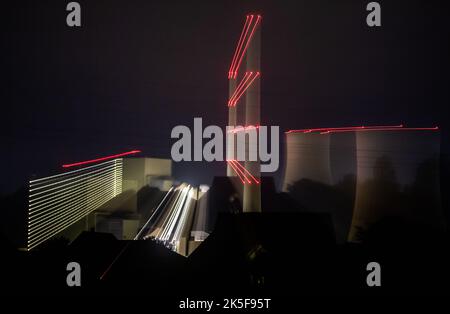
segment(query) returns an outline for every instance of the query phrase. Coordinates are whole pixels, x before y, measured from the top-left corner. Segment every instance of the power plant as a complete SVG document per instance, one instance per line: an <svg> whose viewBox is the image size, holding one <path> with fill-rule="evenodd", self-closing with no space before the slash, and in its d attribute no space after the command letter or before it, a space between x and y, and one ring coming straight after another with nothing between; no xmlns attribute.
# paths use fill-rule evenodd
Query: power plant
<svg viewBox="0 0 450 314"><path fill-rule="evenodd" d="M262 204L261 189L270 186L267 180L262 180L259 156L251 142L259 135L261 105L261 15L248 14L238 40L228 73L229 86L228 125L234 129L226 134L227 177L233 188L226 193L222 191L227 184L224 180L218 191L224 195L221 202L217 203L218 187L209 190L208 186L197 187L173 179L171 159L135 158L139 150L63 165L65 172L30 180L27 225L26 250L32 250L55 236L65 236L73 240L80 231L94 230L113 234L117 239L130 240L152 239L185 256L190 255L213 230L217 212L231 210L237 213L262 213L273 210L273 205ZM306 211L331 214L338 243L361 242L364 233L385 217L396 216L424 223L433 228L441 230L445 227L440 202L439 165L439 132L437 128L411 128L400 125L357 126L299 129L285 131L285 158L281 190ZM245 146L244 157L238 146L241 139ZM405 199L417 199L413 202L405 203Z"/></svg>
<svg viewBox="0 0 450 314"><path fill-rule="evenodd" d="M447 37L436 31L446 19L430 19L432 5L411 5L408 9L425 11L413 24L400 4L379 5L372 11L359 3L336 4L296 1L279 5L269 1L245 4L211 1L200 4L141 1L139 5L109 4L80 3L82 27L65 25L64 19L52 19L65 10L51 1L40 11L14 6L3 28L10 29L5 48L6 86L5 113L13 115L2 135L6 140L4 172L0 188L2 215L0 230L2 282L7 291L20 294L92 294L101 299L143 295L151 312L159 301L165 310L268 309L285 312L279 307L290 302L300 309L299 295L384 295L422 292L434 294L450 281L448 249L448 227L450 204L450 165L446 121L441 111L430 110L434 101L445 104L448 94L441 69L445 69ZM367 23L372 17L383 12L383 26ZM403 22L393 24L393 16Z"/></svg>

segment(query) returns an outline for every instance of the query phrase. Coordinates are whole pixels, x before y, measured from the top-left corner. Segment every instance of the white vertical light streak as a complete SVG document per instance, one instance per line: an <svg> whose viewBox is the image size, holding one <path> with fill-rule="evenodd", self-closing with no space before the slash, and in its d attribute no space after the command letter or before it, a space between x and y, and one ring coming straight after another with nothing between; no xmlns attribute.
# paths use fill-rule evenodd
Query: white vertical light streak
<svg viewBox="0 0 450 314"><path fill-rule="evenodd" d="M175 207L175 209L172 213L171 218L168 224L168 227L162 237L162 240L168 242L173 232L173 230L177 222L184 203L186 199L188 193L190 189L189 185L183 188L181 196Z"/></svg>
<svg viewBox="0 0 450 314"><path fill-rule="evenodd" d="M194 193L194 189L191 188L187 196L186 202L184 203L181 216L178 224L177 224L175 232L173 237L172 242L177 248L181 237L181 233L186 223L186 218L187 220L190 205L193 198Z"/></svg>

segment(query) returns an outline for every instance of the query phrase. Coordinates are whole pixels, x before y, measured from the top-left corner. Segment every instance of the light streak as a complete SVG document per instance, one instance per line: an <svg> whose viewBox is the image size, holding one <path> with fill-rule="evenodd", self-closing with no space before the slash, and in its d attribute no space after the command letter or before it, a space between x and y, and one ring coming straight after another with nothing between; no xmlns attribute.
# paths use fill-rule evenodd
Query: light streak
<svg viewBox="0 0 450 314"><path fill-rule="evenodd" d="M168 231L169 226L171 222L174 218L175 211L183 197L184 187L179 186L181 187L178 188L177 196L174 203L169 207L169 211L164 220L161 231L158 234L157 239L162 240L165 236Z"/></svg>
<svg viewBox="0 0 450 314"><path fill-rule="evenodd" d="M234 163L244 171L254 180L256 184L260 184L260 181L255 178L249 171L236 160L231 160L232 163Z"/></svg>
<svg viewBox="0 0 450 314"><path fill-rule="evenodd" d="M162 200L158 205L153 213L146 223L137 234L134 239L134 240L138 240L140 237L143 231L146 230L146 229L152 220L159 212L169 195L171 194L174 189L173 185L166 194Z"/></svg>
<svg viewBox="0 0 450 314"><path fill-rule="evenodd" d="M168 227L165 234L163 234L162 239L164 241L169 241L170 237L172 234L177 222L184 204L185 204L190 188L189 184L188 186L183 189L182 194L181 201L177 203L177 205L169 222Z"/></svg>
<svg viewBox="0 0 450 314"><path fill-rule="evenodd" d="M89 195L89 203L86 201L81 203L79 199L71 199L65 204L54 206L51 208L56 211L49 211L42 216L32 217L30 218L28 226L29 228L29 232L31 232L36 228L64 218L74 212L73 208L78 209L84 207L89 207L90 203L102 197L106 194L114 193L114 186L108 186L104 187L99 187L96 189L94 194ZM40 222L44 219L47 219L42 224ZM36 223L40 223L38 226L35 227Z"/></svg>
<svg viewBox="0 0 450 314"><path fill-rule="evenodd" d="M33 223L30 223L30 226L38 222L45 217L47 218L51 216L56 214L55 208L62 209L65 204L70 203L74 203L78 202L85 201L88 196L92 197L96 195L97 191L101 191L105 189L105 186L108 187L114 188L114 186L107 185L106 183L111 180L111 177L103 179L97 186L92 187L89 191L89 195L86 193L78 193L74 196L70 198L68 197L61 201L48 203L43 209L37 212L30 214L29 216L33 221Z"/></svg>
<svg viewBox="0 0 450 314"><path fill-rule="evenodd" d="M29 200L29 210L31 214L36 208L37 209L41 207L40 205L45 203L51 200L55 201L60 199L64 196L80 192L76 188L82 187L87 184L86 180L81 182L81 180L71 185L67 185L62 189L58 189L58 187L52 189L53 192L46 194L43 193L47 191L40 192L41 197L35 198ZM97 176L89 177L95 180L110 176L114 177L117 174L107 171L102 173ZM61 193L67 191L67 193Z"/></svg>
<svg viewBox="0 0 450 314"><path fill-rule="evenodd" d="M55 216L61 213L61 211L72 207L78 205L83 204L94 199L99 195L108 191L112 189L112 192L115 192L114 186L109 185L103 183L91 189L88 194L83 193L72 198L68 198L66 202L61 204L61 203L54 204L54 203L49 204L50 207L32 216L30 214L30 223L28 224L29 228L45 219L48 221L51 217Z"/></svg>
<svg viewBox="0 0 450 314"><path fill-rule="evenodd" d="M181 187L182 186L180 186L175 189L174 197L175 197L173 202L170 202L166 205L171 205L169 209L169 212L165 215L160 229L157 233L155 237L156 239L160 239L162 235L162 234L165 230L167 221L170 220L170 215L172 214L172 210L173 208L177 203L180 198L181 192L180 193Z"/></svg>
<svg viewBox="0 0 450 314"><path fill-rule="evenodd" d="M371 129L365 128L367 129L347 130L333 130L319 133L322 134L336 133L351 132L365 132L386 131L397 131L395 132L404 131L436 131L440 129L436 126L437 127L428 127L408 128L381 128Z"/></svg>
<svg viewBox="0 0 450 314"><path fill-rule="evenodd" d="M58 227L57 225L54 229L47 233L42 236L38 237L36 235L32 237L30 235L28 238L28 250L30 250L34 248L49 239L74 223L85 216L90 211L86 210L75 217L68 221L64 224L62 224ZM104 203L103 199L102 201L98 201L98 203L93 204L93 206L99 206ZM94 207L92 210L96 208L97 207Z"/></svg>
<svg viewBox="0 0 450 314"><path fill-rule="evenodd" d="M189 191L187 198L182 210L181 216L180 216L178 224L176 225L175 232L172 239L172 243L176 246L178 251L179 247L179 244L181 236L182 231L185 226L189 211L193 197L194 190L192 187Z"/></svg>
<svg viewBox="0 0 450 314"><path fill-rule="evenodd" d="M90 166L72 171L30 181L28 217L27 228L27 249L31 250L57 234L76 222L107 202L122 192L122 159L115 159L96 165Z"/></svg>
<svg viewBox="0 0 450 314"><path fill-rule="evenodd" d="M246 184L247 181L250 185L251 183L251 182L240 169L237 168L231 161L232 160L229 160L227 161L234 171L236 173L243 184Z"/></svg>
<svg viewBox="0 0 450 314"><path fill-rule="evenodd" d="M244 31L246 35L246 30L250 25L253 18L253 16L252 15L249 23L249 15L247 15L246 18L243 29L242 29L240 37L234 54L231 65L229 71L228 75L228 79L230 79L233 77L234 71L234 66L236 62L237 57L239 54L240 50L242 46L242 42L245 36L244 33Z"/></svg>
<svg viewBox="0 0 450 314"><path fill-rule="evenodd" d="M29 182L30 186L38 184L42 181L53 179L64 176L68 176L72 174L88 170L89 169L96 168L105 165L105 164L114 163L118 160L123 160L121 159L115 159L117 160L112 160L102 163L90 166L84 167L79 169L73 170L58 174L41 178L37 179L30 180Z"/></svg>
<svg viewBox="0 0 450 314"><path fill-rule="evenodd" d="M237 62L240 58L241 53L242 54L245 54L245 50L244 52L241 52L242 48L242 46L247 37L248 32L251 26L254 17L252 14L250 17L250 20L248 24L243 37L243 41L241 42L241 46L237 48L239 50L236 56L235 61L233 68L231 72L231 79L236 79L239 67L240 64L237 64Z"/></svg>
<svg viewBox="0 0 450 314"><path fill-rule="evenodd" d="M234 92L230 98L228 102L228 106L232 106L234 102L234 100L236 96L244 86L249 79L250 79L253 72L246 72L244 76L240 82L239 83Z"/></svg>
<svg viewBox="0 0 450 314"><path fill-rule="evenodd" d="M65 168L73 167L87 164L94 163L111 159L115 159L126 156L136 154L142 152L139 150L134 150L130 151L118 154L102 157L95 159L85 161L77 162L69 164L63 164L62 167Z"/></svg>
<svg viewBox="0 0 450 314"><path fill-rule="evenodd" d="M254 26L246 42L246 44L244 49L242 52L238 62L235 67L234 75L233 78L236 78L238 70L241 64L243 57L245 54L248 48L249 44L250 43L254 33L261 19L261 17L262 16L258 15Z"/></svg>
<svg viewBox="0 0 450 314"><path fill-rule="evenodd" d="M398 125L378 126L360 126L340 127L320 128L301 129L295 130L290 130L284 133L287 133L285 134L296 133L306 133L319 132L336 131L343 130L354 131L362 129L373 129L394 128L402 128L405 126L402 124Z"/></svg>
<svg viewBox="0 0 450 314"><path fill-rule="evenodd" d="M59 186L65 186L74 183L70 181L72 181L76 179L79 179L83 177L102 172L106 169L111 170L112 170L117 166L113 165L109 165L102 169L92 170L94 171L84 173L74 177L71 177L43 185L34 188L30 188L30 192L47 188L51 186L56 186L62 183L65 183ZM54 188L53 188L39 192L34 192L32 196L38 195L57 189L58 187Z"/></svg>
<svg viewBox="0 0 450 314"><path fill-rule="evenodd" d="M92 208L92 204L96 204L101 201L107 200L110 196L114 195L114 192L107 188L104 193L98 194L96 198L92 199L89 205L85 207L86 206L70 206L67 208L72 210L65 213L59 217L56 217L49 221L29 229L28 236L36 236L36 234L40 234L44 231L50 229L48 228L54 227L54 223L71 221L74 217L78 217L79 213L83 213L88 209ZM95 209L98 207L94 208ZM76 221L79 219L75 220Z"/></svg>
<svg viewBox="0 0 450 314"><path fill-rule="evenodd" d="M250 82L245 85L233 99L231 104L232 106L236 106L236 105L242 96L246 91L252 84L255 79L260 76L260 72L256 72L255 77L254 75ZM250 72L251 76L254 72Z"/></svg>
<svg viewBox="0 0 450 314"><path fill-rule="evenodd" d="M239 127L232 129L231 129L226 132L231 133L237 133L242 131L246 131L255 129L259 129L260 126L259 125L255 126L251 125L249 126L243 127Z"/></svg>

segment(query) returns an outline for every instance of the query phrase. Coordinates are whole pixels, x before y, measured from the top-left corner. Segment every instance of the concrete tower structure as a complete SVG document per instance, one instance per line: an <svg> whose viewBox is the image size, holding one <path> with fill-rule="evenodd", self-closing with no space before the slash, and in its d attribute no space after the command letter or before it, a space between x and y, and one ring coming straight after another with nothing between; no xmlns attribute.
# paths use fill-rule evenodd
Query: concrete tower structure
<svg viewBox="0 0 450 314"><path fill-rule="evenodd" d="M258 132L257 128L260 124L260 53L261 31L261 21L262 19L260 15L247 15L243 30L239 39L234 57L233 58L228 76L229 82L229 113L228 126L242 126L239 132L246 132L251 128L253 132ZM227 170L227 176L232 177L239 177L241 180L235 180L235 186L241 193L243 212L261 212L260 170L260 164L259 160L253 161L249 161L250 150L258 148L249 146L249 136L245 135L245 145L246 155L242 165L242 161L238 161L236 151L237 132L233 132L230 136L232 140L227 141L227 157L228 161ZM243 62L246 71L239 71ZM238 110L238 107L244 106L245 110Z"/></svg>
<svg viewBox="0 0 450 314"><path fill-rule="evenodd" d="M303 179L307 179L324 184L331 184L330 157L330 138L329 134L324 134L308 132L297 132L291 131L286 133L286 157L284 178L283 185L283 191L287 192L290 186Z"/></svg>
<svg viewBox="0 0 450 314"><path fill-rule="evenodd" d="M321 184L332 185L338 183L347 175L356 175L356 143L355 136L359 131L394 130L403 128L403 125L394 125L392 126L355 126L290 130L285 133L286 152L284 176L283 181L283 191L287 192L290 186L303 179L307 179Z"/></svg>
<svg viewBox="0 0 450 314"><path fill-rule="evenodd" d="M227 160L230 156L236 156L235 137L235 133L227 133L227 141L226 140L227 150L226 156ZM229 102L228 107L228 126L237 126L237 110L236 106L231 106ZM231 78L229 77L229 99L233 99L232 98L236 90L236 79ZM227 162L227 177L237 176L231 165ZM229 139L228 137L233 137Z"/></svg>
<svg viewBox="0 0 450 314"><path fill-rule="evenodd" d="M406 128L394 130L381 130L374 132L357 132L356 137L357 176L356 191L352 223L348 240L352 242L360 242L361 234L385 217L394 217L420 225L424 226L429 229L441 230L445 229L440 194L439 159L440 149L438 128L423 128L411 129Z"/></svg>
<svg viewBox="0 0 450 314"><path fill-rule="evenodd" d="M407 128L400 124L392 126L366 126L293 130L286 132L286 156L283 191L288 193L308 210L315 211L325 211L332 214L335 227L337 242L342 243L346 241L359 242L373 225L382 220L391 218L441 232L445 227L443 214L440 202L439 151L439 133L437 128ZM336 202L336 192L345 197Z"/></svg>

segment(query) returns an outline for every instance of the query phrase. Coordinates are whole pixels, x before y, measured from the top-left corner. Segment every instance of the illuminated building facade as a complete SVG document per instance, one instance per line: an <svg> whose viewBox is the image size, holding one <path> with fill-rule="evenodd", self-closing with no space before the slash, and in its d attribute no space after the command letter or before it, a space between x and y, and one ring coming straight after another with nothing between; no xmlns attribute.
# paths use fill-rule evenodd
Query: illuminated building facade
<svg viewBox="0 0 450 314"><path fill-rule="evenodd" d="M172 163L170 159L147 158L124 158L141 152L135 149L129 152L80 162L61 165L66 172L46 177L34 179L29 182L29 192L27 232L27 250L31 250L48 240L57 235L74 239L81 231L92 229L105 232L115 229L114 235L119 239L130 239L134 237L139 227L140 215L138 211L138 192L145 187L155 187L166 193L172 185L171 173L172 169Z"/></svg>
<svg viewBox="0 0 450 314"><path fill-rule="evenodd" d="M89 214L122 192L122 180L123 158L117 158L92 165L86 166L82 168L47 177L31 180L29 183L29 199L27 231L27 249L31 250L64 230Z"/></svg>

